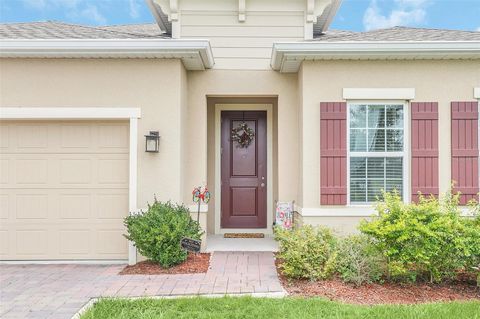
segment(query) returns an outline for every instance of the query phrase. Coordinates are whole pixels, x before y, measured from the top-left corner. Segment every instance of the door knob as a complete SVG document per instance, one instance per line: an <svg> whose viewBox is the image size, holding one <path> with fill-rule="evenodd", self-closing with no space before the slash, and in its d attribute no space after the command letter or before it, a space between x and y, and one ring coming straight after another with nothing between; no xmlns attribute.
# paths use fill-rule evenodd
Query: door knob
<svg viewBox="0 0 480 319"><path fill-rule="evenodd" d="M260 185L261 187L265 187L265 183L261 183Z"/></svg>

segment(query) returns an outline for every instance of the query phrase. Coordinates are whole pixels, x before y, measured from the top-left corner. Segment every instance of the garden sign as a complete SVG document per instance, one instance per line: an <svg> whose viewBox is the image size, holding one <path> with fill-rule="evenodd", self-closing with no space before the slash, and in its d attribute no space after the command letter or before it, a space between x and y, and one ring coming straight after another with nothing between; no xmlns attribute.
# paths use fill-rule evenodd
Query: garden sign
<svg viewBox="0 0 480 319"><path fill-rule="evenodd" d="M181 248L190 252L192 252L196 253L200 252L201 246L201 240L197 240L189 238L183 238L181 241Z"/></svg>

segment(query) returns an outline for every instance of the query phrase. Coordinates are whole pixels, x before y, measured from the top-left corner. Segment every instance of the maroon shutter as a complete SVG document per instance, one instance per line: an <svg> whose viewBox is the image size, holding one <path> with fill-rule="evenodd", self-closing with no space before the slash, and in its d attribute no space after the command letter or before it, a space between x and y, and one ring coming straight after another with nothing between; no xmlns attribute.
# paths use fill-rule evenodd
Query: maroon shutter
<svg viewBox="0 0 480 319"><path fill-rule="evenodd" d="M439 191L439 186L438 151L438 103L434 102L415 102L411 104L411 122L412 174L412 201L418 202L418 192L426 196L433 195L438 197Z"/></svg>
<svg viewBox="0 0 480 319"><path fill-rule="evenodd" d="M479 190L478 159L479 155L478 144L478 102L452 102L451 107L451 120L452 130L451 134L452 160L452 168L451 166L452 179L455 184L454 189L455 192L461 192L460 201L460 205L465 205L472 199L477 198L477 194Z"/></svg>
<svg viewBox="0 0 480 319"><path fill-rule="evenodd" d="M321 142L320 148L321 164L321 205L345 205L347 202L347 159L347 143L346 139L347 133L346 121L347 117L345 102L322 102L320 105L320 112L321 122L320 126Z"/></svg>

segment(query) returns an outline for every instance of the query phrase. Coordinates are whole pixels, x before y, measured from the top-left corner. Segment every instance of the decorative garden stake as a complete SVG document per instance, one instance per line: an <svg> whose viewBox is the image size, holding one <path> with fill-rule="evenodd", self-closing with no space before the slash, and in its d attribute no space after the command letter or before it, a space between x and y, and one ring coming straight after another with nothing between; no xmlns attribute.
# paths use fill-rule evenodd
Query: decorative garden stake
<svg viewBox="0 0 480 319"><path fill-rule="evenodd" d="M208 190L207 186L201 187L203 186L200 186L195 188L192 192L193 200L193 202L198 204L197 222L199 222L200 210L202 200L206 205L209 202L210 198L210 193Z"/></svg>

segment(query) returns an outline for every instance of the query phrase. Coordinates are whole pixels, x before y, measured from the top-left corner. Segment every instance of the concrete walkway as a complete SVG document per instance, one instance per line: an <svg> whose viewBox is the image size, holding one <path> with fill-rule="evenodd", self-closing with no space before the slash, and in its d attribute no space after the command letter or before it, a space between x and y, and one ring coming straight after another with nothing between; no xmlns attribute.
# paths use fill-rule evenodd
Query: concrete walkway
<svg viewBox="0 0 480 319"><path fill-rule="evenodd" d="M125 265L0 265L0 318L70 318L85 304L93 297L129 297L152 296L190 295L205 294L224 294L284 292L277 276L272 252L215 252L212 256L209 270L206 274L164 275L149 276L139 275L117 275Z"/></svg>

